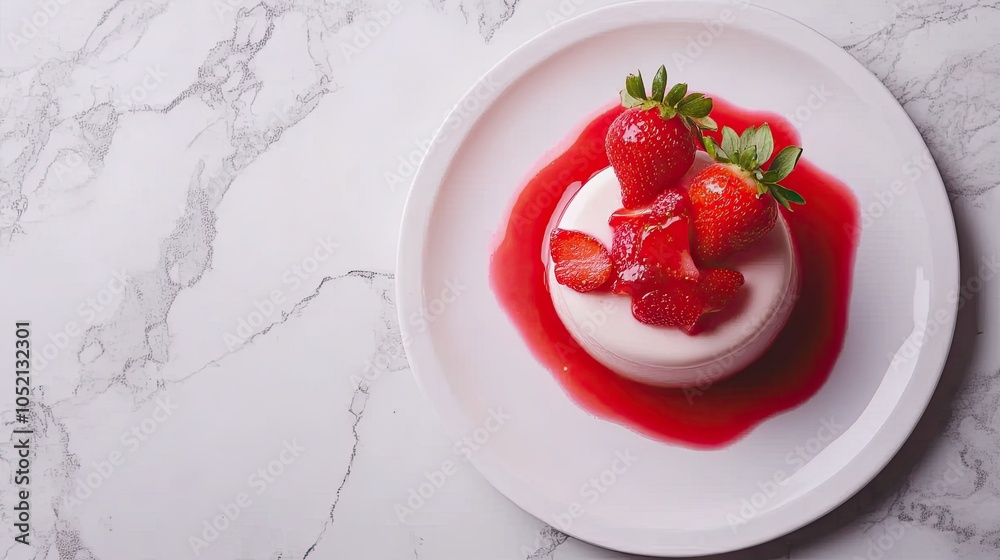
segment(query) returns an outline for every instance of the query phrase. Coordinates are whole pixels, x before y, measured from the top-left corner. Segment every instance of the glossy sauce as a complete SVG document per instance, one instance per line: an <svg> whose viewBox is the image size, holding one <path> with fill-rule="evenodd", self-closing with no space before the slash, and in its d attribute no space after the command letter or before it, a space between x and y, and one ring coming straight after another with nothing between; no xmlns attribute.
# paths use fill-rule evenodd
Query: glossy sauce
<svg viewBox="0 0 1000 560"><path fill-rule="evenodd" d="M622 424L651 438L690 447L708 448L728 446L765 419L800 405L816 394L828 378L844 343L859 218L858 203L848 188L803 159L783 184L801 193L808 203L785 213L800 261L801 293L789 321L773 345L761 358L729 379L707 386L680 390L651 387L625 379L592 358L570 335L554 310L545 282L545 262L542 258L543 241L566 190L576 188L608 165L603 142L611 122L624 110L617 106L591 121L558 157L546 165L520 189L508 218L499 231L490 269L491 285L499 301L537 359L555 376L569 396L579 405L596 416ZM779 115L745 111L716 98L712 116L721 126L730 126L740 133L748 126L770 123L777 151L790 144L800 144L795 128Z"/></svg>

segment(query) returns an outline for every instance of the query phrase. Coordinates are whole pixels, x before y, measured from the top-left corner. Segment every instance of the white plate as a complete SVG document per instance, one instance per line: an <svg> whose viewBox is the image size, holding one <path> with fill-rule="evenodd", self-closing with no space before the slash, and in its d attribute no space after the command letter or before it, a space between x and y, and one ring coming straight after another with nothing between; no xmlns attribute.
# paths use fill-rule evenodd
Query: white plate
<svg viewBox="0 0 1000 560"><path fill-rule="evenodd" d="M471 461L499 491L530 513L579 539L623 552L668 556L695 556L741 549L779 537L824 515L867 484L900 448L923 412L939 380L954 328L959 273L955 228L943 184L914 125L882 84L839 47L793 19L737 2L636 2L598 10L560 25L513 52L473 88L446 123L418 173L405 210L398 260L398 302L406 350L420 386L455 438L479 438ZM626 73L639 68L650 75L663 62L673 78L746 107L796 116L807 158L855 190L866 224L858 251L846 344L826 386L803 406L765 421L737 443L715 451L701 451L664 444L589 414L571 402L550 373L536 361L492 294L487 277L492 239L515 192L541 156L617 94ZM617 453L637 458L603 491L594 492L590 479L609 481ZM500 428L489 421L491 411L509 416ZM832 438L823 423L838 425Z"/></svg>

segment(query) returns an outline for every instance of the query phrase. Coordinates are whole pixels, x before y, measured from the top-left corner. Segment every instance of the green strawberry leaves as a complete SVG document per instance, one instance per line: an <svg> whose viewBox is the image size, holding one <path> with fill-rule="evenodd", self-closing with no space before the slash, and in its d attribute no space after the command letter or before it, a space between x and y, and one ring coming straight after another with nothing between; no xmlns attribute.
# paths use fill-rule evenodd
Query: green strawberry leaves
<svg viewBox="0 0 1000 560"><path fill-rule="evenodd" d="M778 184L792 173L802 154L802 148L795 146L789 146L780 151L766 170L761 167L772 157L775 147L773 137L769 125L765 123L759 127L749 126L740 136L730 127L723 127L721 146L711 137L704 137L702 141L708 155L717 162L736 165L746 172L756 181L759 196L769 193L777 202L792 212L791 204L806 204L804 199L799 193Z"/></svg>
<svg viewBox="0 0 1000 560"><path fill-rule="evenodd" d="M724 154L721 147L710 137L703 137L702 142L707 154L714 160L720 163L729 163L728 159Z"/></svg>
<svg viewBox="0 0 1000 560"><path fill-rule="evenodd" d="M802 149L794 146L789 146L783 150L776 156L768 171L775 173L775 181L780 181L787 177L793 170L802 154Z"/></svg>
<svg viewBox="0 0 1000 560"><path fill-rule="evenodd" d="M718 126L716 122L709 115L704 117L698 118L693 119L694 123L702 130L707 130L714 131L718 130Z"/></svg>
<svg viewBox="0 0 1000 560"><path fill-rule="evenodd" d="M688 89L688 85L681 83L682 84L677 84L670 90L665 99L666 104L670 106L675 106L686 96Z"/></svg>
<svg viewBox="0 0 1000 560"><path fill-rule="evenodd" d="M797 204L805 204L804 198L796 192L781 185L777 184L769 185L769 189L774 196L779 199L779 202L783 199L789 202ZM787 203L783 203L782 205L790 209ZM780 198L776 196L780 194Z"/></svg>
<svg viewBox="0 0 1000 560"><path fill-rule="evenodd" d="M629 108L639 107L645 110L658 109L662 118L668 120L678 115L690 129L700 137L703 130L718 131L717 123L709 116L713 107L713 100L700 93L688 93L688 84L677 84L667 90L668 76L665 66L661 65L654 76L651 93L648 98L641 72L627 76L625 87L620 93L623 106Z"/></svg>
<svg viewBox="0 0 1000 560"><path fill-rule="evenodd" d="M621 93L623 104L627 107L633 107L641 104L646 98L645 88L641 74L639 71L638 75L634 75L630 74L626 79L626 87Z"/></svg>
<svg viewBox="0 0 1000 560"><path fill-rule="evenodd" d="M664 96L666 91L667 74L665 68L662 64L655 74L652 86L652 100L663 103Z"/></svg>
<svg viewBox="0 0 1000 560"><path fill-rule="evenodd" d="M735 131L729 127L724 127L722 134L722 149L727 154L736 154L740 149L740 140Z"/></svg>
<svg viewBox="0 0 1000 560"><path fill-rule="evenodd" d="M668 90L668 76L665 66L661 65L657 70L652 81L651 95L647 96L646 88L641 73L629 74L625 81L625 88L620 91L622 105L627 108L657 109L663 119L667 120L678 117L700 138L708 154L715 160L721 163L737 165L755 180L760 197L769 193L777 202L790 211L792 204L805 204L803 197L796 192L778 184L792 173L802 154L802 148L790 145L776 155L767 170L762 167L770 161L775 149L774 139L769 125L765 123L758 127L750 126L739 135L731 127L723 127L720 146L713 138L703 136L702 131L718 131L718 124L710 116L713 106L713 100L701 93L689 93L687 84L676 84Z"/></svg>
<svg viewBox="0 0 1000 560"><path fill-rule="evenodd" d="M757 157L757 161L762 164L770 159L774 149L773 137L770 130L769 125L766 123L756 130L753 141L756 148Z"/></svg>
<svg viewBox="0 0 1000 560"><path fill-rule="evenodd" d="M703 97L690 101L685 100L680 102L677 109L680 113L693 119L702 118L707 117L713 108L713 102L711 98L707 98ZM692 94L701 96L703 94Z"/></svg>
<svg viewBox="0 0 1000 560"><path fill-rule="evenodd" d="M752 170L757 164L757 150L755 145L751 145L743 151L739 153L739 165L744 169Z"/></svg>

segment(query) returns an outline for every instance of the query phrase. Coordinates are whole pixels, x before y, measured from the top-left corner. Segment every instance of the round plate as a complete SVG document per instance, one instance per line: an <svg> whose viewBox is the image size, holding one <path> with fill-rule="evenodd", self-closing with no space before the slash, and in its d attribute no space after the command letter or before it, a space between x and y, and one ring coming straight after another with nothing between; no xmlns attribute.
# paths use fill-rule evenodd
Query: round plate
<svg viewBox="0 0 1000 560"><path fill-rule="evenodd" d="M559 25L513 52L472 88L444 125L416 177L405 209L398 259L398 302L406 350L419 384L460 445L456 446L500 492L531 514L584 541L629 553L668 556L698 556L748 547L784 535L826 514L869 482L900 448L923 412L939 380L954 329L959 271L955 228L944 186L920 135L891 94L871 74L838 46L801 24L779 14L734 0L725 2L635 2L597 10ZM487 278L493 237L525 177L559 142L615 97L627 73L640 69L650 72L663 62L672 77L744 107L787 115L798 126L807 158L848 185L860 200L864 228L858 251L845 347L826 385L806 404L764 422L735 444L705 452L661 443L586 413L568 398L551 374L536 361L494 297Z"/></svg>

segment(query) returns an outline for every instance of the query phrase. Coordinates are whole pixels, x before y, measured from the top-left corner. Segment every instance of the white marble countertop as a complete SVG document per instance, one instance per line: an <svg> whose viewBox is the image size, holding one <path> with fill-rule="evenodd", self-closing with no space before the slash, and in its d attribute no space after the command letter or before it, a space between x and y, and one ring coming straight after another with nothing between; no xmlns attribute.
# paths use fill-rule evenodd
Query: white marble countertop
<svg viewBox="0 0 1000 560"><path fill-rule="evenodd" d="M569 539L518 509L461 460L429 499L413 500L414 490L454 457L453 444L418 391L401 350L393 293L395 243L406 191L422 146L466 88L506 53L560 20L607 4L597 0L0 0L0 315L4 349L14 340L14 320L31 320L37 407L28 423L32 428L30 547L15 542L17 442L13 392L4 384L0 472L0 545L7 559L277 559L576 560L626 557ZM762 0L758 3L796 17L846 48L890 87L924 134L947 182L959 228L968 299L944 382L927 416L902 452L873 484L826 518L784 539L725 558L850 559L997 559L1000 552L1000 285L977 273L1000 252L1000 42L1000 3L990 0Z"/></svg>

